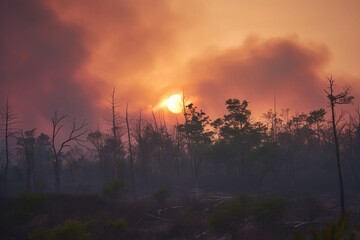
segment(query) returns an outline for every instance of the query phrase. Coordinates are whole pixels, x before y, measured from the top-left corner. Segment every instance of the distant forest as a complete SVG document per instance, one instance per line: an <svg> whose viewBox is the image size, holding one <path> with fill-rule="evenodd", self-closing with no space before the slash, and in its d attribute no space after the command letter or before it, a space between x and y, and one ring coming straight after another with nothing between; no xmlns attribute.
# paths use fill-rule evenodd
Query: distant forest
<svg viewBox="0 0 360 240"><path fill-rule="evenodd" d="M323 194L333 194L337 196L339 187L335 145L330 109L326 107L308 112L292 115L288 108L279 111L271 110L263 114L262 121L254 121L248 101L234 98L226 100L224 106L227 112L224 116L211 121L208 115L191 103L184 107L182 122L170 126L154 115L151 119L144 118L140 112L137 118L128 119L128 112L120 112L118 103L113 92L110 104L112 116L108 123L108 131L87 131L87 122L70 122L72 117L55 113L52 119L52 132L40 133L35 129L17 131L16 106L11 109L11 103L5 103L1 113L1 137L0 154L2 194L13 194L23 192L56 192L76 194L100 194L108 184L114 182L121 182L124 191L122 197L127 198L143 198L162 188L197 188L214 191L260 195L275 193L285 196ZM335 120L340 152L345 193L360 193L360 112L342 114L339 107Z"/></svg>

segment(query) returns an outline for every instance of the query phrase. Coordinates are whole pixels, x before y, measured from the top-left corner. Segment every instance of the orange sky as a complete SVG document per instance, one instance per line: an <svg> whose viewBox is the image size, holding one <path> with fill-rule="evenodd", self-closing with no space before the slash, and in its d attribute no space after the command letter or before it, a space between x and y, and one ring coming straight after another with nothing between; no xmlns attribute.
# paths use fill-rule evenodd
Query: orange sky
<svg viewBox="0 0 360 240"><path fill-rule="evenodd" d="M44 127L55 110L80 118L87 118L92 126L102 125L107 111L107 100L115 85L118 98L125 108L125 102L136 114L141 108L145 112L156 106L165 98L176 92L184 91L200 108L205 110L214 119L224 112L224 101L229 98L237 98L250 101L250 108L257 117L273 106L274 93L277 99L278 108L290 108L293 112L308 111L327 106L323 90L327 86L326 77L332 74L338 86L352 85L355 98L360 92L360 4L358 0L299 1L279 0L228 1L212 0L185 1L181 0L158 1L138 0L134 1L92 0L3 0L0 5L0 103L4 103L5 96L9 96L10 101L26 128ZM164 110L169 119L174 118ZM354 104L360 103L357 97Z"/></svg>

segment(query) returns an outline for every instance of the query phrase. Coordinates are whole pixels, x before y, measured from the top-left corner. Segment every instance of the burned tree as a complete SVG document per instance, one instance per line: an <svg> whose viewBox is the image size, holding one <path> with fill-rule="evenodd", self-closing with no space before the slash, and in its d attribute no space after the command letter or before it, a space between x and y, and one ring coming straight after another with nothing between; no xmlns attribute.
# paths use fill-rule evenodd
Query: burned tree
<svg viewBox="0 0 360 240"><path fill-rule="evenodd" d="M339 143L337 129L337 123L335 113L335 106L338 105L348 104L352 103L354 97L350 95L350 87L346 88L344 91L337 94L334 93L334 80L332 77L328 78L329 84L329 91L325 90L327 97L329 101L332 115L331 118L332 126L333 130L334 140L336 151L336 156L338 175L339 179L340 197L341 215L343 216L345 213L344 187L341 167Z"/></svg>
<svg viewBox="0 0 360 240"><path fill-rule="evenodd" d="M14 136L15 132L15 130L14 126L16 123L15 121L17 117L16 116L15 112L14 112L9 104L9 102L7 98L5 107L0 111L0 115L2 122L3 120L4 127L3 131L5 144L5 160L3 180L3 185L4 183L3 190L5 195L7 192L8 173L9 169L10 161L10 153L9 146L10 138Z"/></svg>
<svg viewBox="0 0 360 240"><path fill-rule="evenodd" d="M60 193L61 177L62 155L64 148L71 147L70 144L74 142L81 145L85 141L80 138L85 135L87 131L87 123L85 119L78 127L75 118L73 121L73 125L68 137L58 143L57 142L60 138L59 134L64 125L63 126L63 122L68 115L63 115L59 117L56 111L52 119L52 129L51 146L53 154L54 165L55 179L55 188L56 192Z"/></svg>
<svg viewBox="0 0 360 240"><path fill-rule="evenodd" d="M111 160L112 169L116 172L109 175L112 179L114 174L116 179L120 179L123 175L125 165L124 156L125 155L124 150L123 144L121 140L123 134L121 130L121 117L118 110L120 106L119 101L116 100L115 93L115 89L114 87L111 97L108 101L110 103L111 113L111 118L106 120L110 123L111 127L111 134L105 140L105 151L108 156L109 160Z"/></svg>
<svg viewBox="0 0 360 240"><path fill-rule="evenodd" d="M127 132L128 142L129 158L130 166L131 176L131 180L133 196L134 200L136 198L135 183L134 169L133 158L133 153L132 149L131 136L129 124L128 109L128 103L126 106L126 122Z"/></svg>

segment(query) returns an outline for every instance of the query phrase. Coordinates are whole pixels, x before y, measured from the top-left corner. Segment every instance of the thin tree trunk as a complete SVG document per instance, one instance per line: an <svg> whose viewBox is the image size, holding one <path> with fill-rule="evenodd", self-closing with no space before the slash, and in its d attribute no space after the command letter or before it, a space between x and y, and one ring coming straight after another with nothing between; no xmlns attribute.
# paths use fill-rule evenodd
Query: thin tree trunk
<svg viewBox="0 0 360 240"><path fill-rule="evenodd" d="M61 169L62 165L61 158L62 152L65 147L69 147L71 142L80 143L85 141L80 138L87 133L87 124L85 120L78 127L74 118L73 123L72 129L69 134L69 136L66 140L62 141L58 149L56 146L56 139L62 127L63 127L62 122L66 117L65 115L58 117L56 110L52 120L52 133L51 146L53 154L54 162L55 184L55 191L60 194L61 178Z"/></svg>
<svg viewBox="0 0 360 240"><path fill-rule="evenodd" d="M350 88L344 89L346 90L340 93L334 94L333 87L334 80L333 80L331 76L330 78L328 78L329 82L329 86L330 92L325 91L329 100L331 109L332 117L332 125L334 137L336 152L336 157L338 174L339 180L340 196L341 216L344 216L345 212L345 203L344 190L344 186L341 167L339 146L338 133L336 127L337 122L335 120L335 111L334 109L336 104L347 104L351 103L354 98L354 97L349 95L350 93Z"/></svg>
<svg viewBox="0 0 360 240"><path fill-rule="evenodd" d="M117 144L117 127L116 118L117 120L116 110L115 93L115 87L113 90L111 101L112 117L112 129L115 145Z"/></svg>
<svg viewBox="0 0 360 240"><path fill-rule="evenodd" d="M26 191L29 192L31 191L31 158L30 153L28 149L25 149L26 166Z"/></svg>
<svg viewBox="0 0 360 240"><path fill-rule="evenodd" d="M263 180L266 174L264 171L261 175L259 182L257 196L259 197L261 193L262 186Z"/></svg>
<svg viewBox="0 0 360 240"><path fill-rule="evenodd" d="M136 199L135 184L135 179L133 165L133 155L132 150L131 137L129 124L128 113L128 103L126 106L126 122L128 138L129 153L130 163L131 176L132 186L133 198Z"/></svg>
<svg viewBox="0 0 360 240"><path fill-rule="evenodd" d="M0 116L5 123L4 139L5 141L5 156L4 177L3 182L4 186L3 186L4 193L6 196L8 189L8 179L10 164L10 148L9 143L11 135L14 133L13 125L15 124L14 120L16 119L16 115L15 114L11 109L8 99L6 99L6 103L5 108L1 111L0 112Z"/></svg>
<svg viewBox="0 0 360 240"><path fill-rule="evenodd" d="M60 171L61 173L60 167L61 169L59 158L58 160L58 156L55 155L54 169L55 177L55 191L58 193L60 193L61 190L60 185L61 187L61 182Z"/></svg>
<svg viewBox="0 0 360 240"><path fill-rule="evenodd" d="M338 137L336 128L335 115L334 106L334 102L331 102L332 122L332 124L334 136L335 145L336 149L336 153L337 167L339 180L340 196L341 215L343 216L345 213L345 206L344 191L344 187L342 173L340 159L340 154ZM331 92L332 95L332 86L330 90Z"/></svg>
<svg viewBox="0 0 360 240"><path fill-rule="evenodd" d="M181 142L180 133L177 127L175 128L176 130L176 162L177 160L176 165L177 165L176 168L177 176L180 177L181 175L181 161L180 150L181 150L180 146ZM180 125L179 124L177 118L176 121L176 126Z"/></svg>
<svg viewBox="0 0 360 240"><path fill-rule="evenodd" d="M34 153L32 161L32 175L33 187L33 191L36 192L37 192L38 188L37 186L36 171L36 166L35 153Z"/></svg>
<svg viewBox="0 0 360 240"><path fill-rule="evenodd" d="M7 192L7 184L8 178L9 160L9 105L7 100L6 104L5 121L5 162L4 181L4 193L6 196Z"/></svg>
<svg viewBox="0 0 360 240"><path fill-rule="evenodd" d="M138 143L139 152L141 160L140 159L141 167L143 186L143 187L146 191L148 188L148 173L147 160L146 155L144 151L144 144L142 136L142 114L141 109L139 113L139 118L137 131Z"/></svg>

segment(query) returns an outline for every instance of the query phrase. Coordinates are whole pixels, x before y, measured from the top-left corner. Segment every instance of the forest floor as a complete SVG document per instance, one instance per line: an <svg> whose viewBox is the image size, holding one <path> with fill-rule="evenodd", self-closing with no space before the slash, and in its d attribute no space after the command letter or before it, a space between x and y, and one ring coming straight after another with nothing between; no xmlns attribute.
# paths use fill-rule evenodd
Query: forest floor
<svg viewBox="0 0 360 240"><path fill-rule="evenodd" d="M247 211L247 203L237 205L234 196L219 193L191 190L186 197L155 200L152 196L139 200L112 200L93 195L23 195L11 197L0 198L0 239L46 239L50 232L60 231L58 226L65 226L64 221L69 220L74 220L81 224L68 227L73 229L68 231L86 232L85 237L76 239L175 239L196 239L225 240L229 239L268 240L286 240L295 239L294 231L300 231L305 237L309 237L312 228L322 229L331 223L336 223L338 216L339 208L337 199L329 196L319 196L311 198L301 198L285 199L279 209L276 202L269 202L263 207L251 212ZM350 223L348 225L360 230L360 195L355 195L347 197L347 207Z"/></svg>

